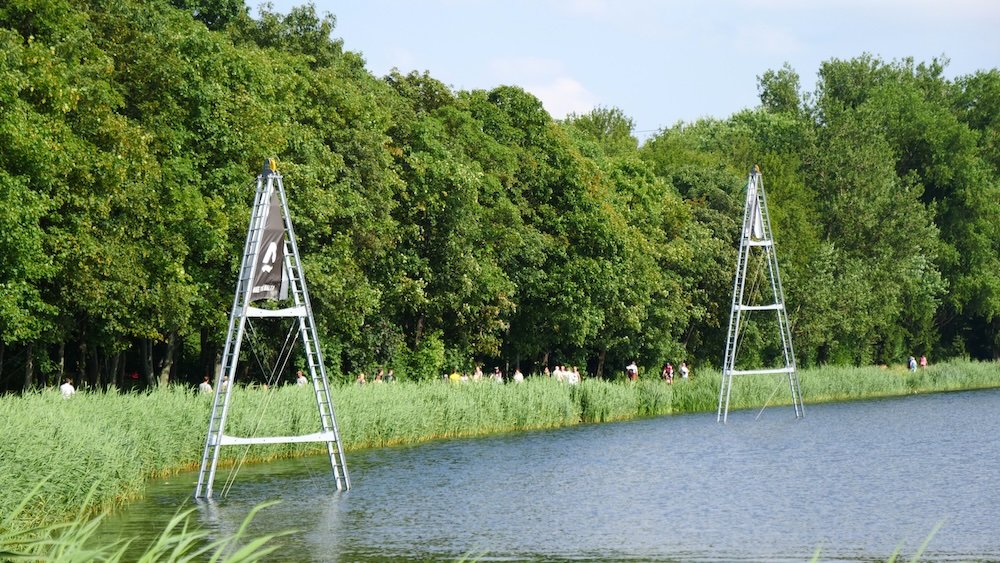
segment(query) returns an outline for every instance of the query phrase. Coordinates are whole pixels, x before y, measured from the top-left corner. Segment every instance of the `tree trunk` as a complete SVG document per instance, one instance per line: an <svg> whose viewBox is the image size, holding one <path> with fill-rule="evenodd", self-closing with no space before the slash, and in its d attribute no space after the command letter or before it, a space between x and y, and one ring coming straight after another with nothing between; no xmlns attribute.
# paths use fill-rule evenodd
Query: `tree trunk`
<svg viewBox="0 0 1000 563"><path fill-rule="evenodd" d="M60 340L57 353L57 374L55 384L58 385L65 379L65 352L66 344L64 340Z"/></svg>
<svg viewBox="0 0 1000 563"><path fill-rule="evenodd" d="M87 377L88 384L95 389L99 387L100 383L100 361L99 352L96 347L90 355L89 370Z"/></svg>
<svg viewBox="0 0 1000 563"><path fill-rule="evenodd" d="M994 360L1000 360L1000 316L995 316L992 322L993 333L992 346L992 355Z"/></svg>
<svg viewBox="0 0 1000 563"><path fill-rule="evenodd" d="M596 377L603 378L603 371L605 363L606 357L606 349L602 349L600 353L598 358L598 362L596 372Z"/></svg>
<svg viewBox="0 0 1000 563"><path fill-rule="evenodd" d="M3 371L4 367L5 343L2 341L0 341L0 383L4 382ZM0 390L4 390L1 386Z"/></svg>
<svg viewBox="0 0 1000 563"><path fill-rule="evenodd" d="M86 361L88 350L86 338L86 334L81 334L79 345L79 354L75 371L75 377L77 385L82 385L85 380L86 368Z"/></svg>
<svg viewBox="0 0 1000 563"><path fill-rule="evenodd" d="M122 354L120 352L116 352L110 362L110 363L107 381L109 386L113 385L121 389L121 371L120 367Z"/></svg>
<svg viewBox="0 0 1000 563"><path fill-rule="evenodd" d="M34 373L33 358L33 344L28 343L26 347L25 356L25 376L23 389L26 391L31 389L34 384L33 371Z"/></svg>
<svg viewBox="0 0 1000 563"><path fill-rule="evenodd" d="M176 333L172 332L168 336L166 347L166 351L163 357L158 374L158 384L161 388L167 386L169 382L169 377L173 364L177 340Z"/></svg>
<svg viewBox="0 0 1000 563"><path fill-rule="evenodd" d="M36 385L40 388L45 389L49 384L49 374L45 372L40 369L36 379ZM44 354L48 357L48 348L43 346Z"/></svg>
<svg viewBox="0 0 1000 563"><path fill-rule="evenodd" d="M215 346L210 343L210 336L208 328L203 326L200 330L200 349L199 362L202 368L201 376L209 376L213 381L218 370L217 364L218 362L217 357L218 353Z"/></svg>
<svg viewBox="0 0 1000 563"><path fill-rule="evenodd" d="M146 388L150 388L154 383L153 377L154 377L153 353L151 340L147 338L143 338L141 341L141 352L143 368L143 373Z"/></svg>
<svg viewBox="0 0 1000 563"><path fill-rule="evenodd" d="M424 323L424 317L420 316L417 321L414 333L414 350L419 349L419 345L422 338L422 335Z"/></svg>

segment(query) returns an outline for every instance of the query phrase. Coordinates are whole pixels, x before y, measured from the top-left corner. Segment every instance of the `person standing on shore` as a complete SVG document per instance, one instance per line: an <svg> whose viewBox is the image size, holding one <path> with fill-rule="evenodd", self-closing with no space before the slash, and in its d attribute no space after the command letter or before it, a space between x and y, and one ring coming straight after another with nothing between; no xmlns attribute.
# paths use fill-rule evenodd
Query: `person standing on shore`
<svg viewBox="0 0 1000 563"><path fill-rule="evenodd" d="M634 360L626 367L626 372L627 376L630 381L636 381L638 377L638 368Z"/></svg>
<svg viewBox="0 0 1000 563"><path fill-rule="evenodd" d="M63 383L60 387L60 392L63 398L69 398L73 396L76 392L74 387L72 384L72 378L66 378Z"/></svg>

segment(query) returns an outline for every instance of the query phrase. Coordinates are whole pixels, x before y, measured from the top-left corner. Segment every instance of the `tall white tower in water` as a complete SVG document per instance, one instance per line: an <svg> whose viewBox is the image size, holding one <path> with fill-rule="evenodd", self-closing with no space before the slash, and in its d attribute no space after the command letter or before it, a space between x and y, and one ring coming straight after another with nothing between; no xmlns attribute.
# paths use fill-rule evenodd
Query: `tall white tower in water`
<svg viewBox="0 0 1000 563"><path fill-rule="evenodd" d="M336 420L318 334L290 216L282 178L273 159L267 159L257 180L256 192L237 283L221 365L217 374L212 406L195 495L197 499L211 500L221 446L314 442L325 442L337 489L346 491L350 486L342 442ZM267 392L271 392L290 356L297 337L305 356L305 364L318 410L314 433L294 436L232 436L225 434L227 418L233 403L233 389L236 384L244 336L255 331L254 324L289 319L291 327L278 359L270 371ZM262 300L271 301L271 307L255 307L255 303Z"/></svg>
<svg viewBox="0 0 1000 563"><path fill-rule="evenodd" d="M727 420L733 381L735 376L774 374L787 374L788 384L796 417L804 417L804 408L797 374L789 324L768 213L767 204L759 168L755 165L749 175L733 290L731 313L727 334L717 415L717 420L723 423ZM741 333L750 314L759 311L774 312L781 341L784 366L736 370L736 361L740 346ZM758 287L764 275L771 291ZM753 279L748 290L748 269Z"/></svg>

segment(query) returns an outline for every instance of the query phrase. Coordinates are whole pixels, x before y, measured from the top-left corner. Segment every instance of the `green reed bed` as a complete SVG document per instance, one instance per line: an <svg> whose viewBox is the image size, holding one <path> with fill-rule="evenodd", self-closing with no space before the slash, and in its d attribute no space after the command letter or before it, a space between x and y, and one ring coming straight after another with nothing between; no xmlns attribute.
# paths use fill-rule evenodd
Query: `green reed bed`
<svg viewBox="0 0 1000 563"><path fill-rule="evenodd" d="M962 360L954 360L921 368L913 373L901 366L890 367L878 366L858 368L838 367L825 367L803 371L800 376L803 395L807 402L826 402L865 399L923 393L1000 387L1000 362L974 362Z"/></svg>
<svg viewBox="0 0 1000 563"><path fill-rule="evenodd" d="M675 379L672 388L672 413L687 413L712 411L716 409L719 396L719 388L721 375L717 372L702 370L697 377L688 380L680 379Z"/></svg>
<svg viewBox="0 0 1000 563"><path fill-rule="evenodd" d="M0 397L0 514L9 514L37 484L39 490L13 526L21 528L60 520L77 512L82 505L95 512L110 509L142 494L146 479L199 466L212 398L177 386L145 393L83 392L64 400L55 390ZM569 385L545 378L530 378L522 384L499 384L489 381L452 384L442 382L353 385L334 386L332 393L341 434L346 450L415 443L435 439L618 420L661 414L716 411L719 391L719 374L703 369L694 378L669 385L653 377L634 382L587 379L579 385ZM800 372L803 397L809 403L1000 386L1000 364L953 361L910 372L900 368L819 368ZM236 436L271 436L307 434L320 429L312 386L290 386L273 389L234 389L225 433ZM790 396L785 377L749 376L735 380L730 409L759 408L765 405L788 405ZM326 451L323 444L282 444L265 446L222 448L220 465L233 465L238 459L254 462Z"/></svg>
<svg viewBox="0 0 1000 563"><path fill-rule="evenodd" d="M416 442L440 438L485 434L520 429L544 428L574 424L580 421L579 410L572 400L566 386L550 380L531 380L519 385L504 385L488 381L459 384L434 383L430 384L371 384L363 386L346 386L335 389L334 398L345 446L352 449Z"/></svg>
<svg viewBox="0 0 1000 563"><path fill-rule="evenodd" d="M858 367L824 366L799 371L800 386L805 403L818 403L857 400L925 393L1000 387L1000 362L974 362L963 360L953 360L911 372L901 366L892 367L880 366ZM790 393L785 375L738 376L733 382L730 409L760 408L766 405L790 405ZM721 375L716 372L686 388L674 388L674 412L710 411L717 408Z"/></svg>
<svg viewBox="0 0 1000 563"><path fill-rule="evenodd" d="M600 380L588 379L570 388L570 396L579 407L582 422L604 422L624 419L637 416L637 404L638 390L643 383L609 384Z"/></svg>
<svg viewBox="0 0 1000 563"><path fill-rule="evenodd" d="M84 506L96 512L111 509L142 494L146 479L199 466L212 398L177 386L145 393L83 392L64 400L55 389L0 398L0 504L0 514L9 514L26 492L38 483L39 489L26 510L20 512L19 528L60 519ZM453 385L443 383L347 385L333 388L333 398L343 443L348 450L411 443L441 438L570 425L582 419L566 385L546 380L532 380L520 385L504 385L488 382ZM289 386L270 390L236 387L232 395L225 433L236 436L302 435L320 430L312 387ZM280 444L263 446L222 448L220 466L232 465L238 460L256 462L326 451L323 444Z"/></svg>
<svg viewBox="0 0 1000 563"><path fill-rule="evenodd" d="M0 495L0 513L9 514L14 504L38 483L40 489L23 515L32 516L35 523L49 521L49 516L69 514L84 505L99 509L107 509L142 493L146 478L189 465L200 455L199 440L203 440L204 429L194 431L193 418L205 425L205 401L180 389L166 389L151 395L107 393L81 393L66 401L55 391L29 393L20 397L8 396L0 398L0 432L5 437L0 443L0 485L8 494Z"/></svg>

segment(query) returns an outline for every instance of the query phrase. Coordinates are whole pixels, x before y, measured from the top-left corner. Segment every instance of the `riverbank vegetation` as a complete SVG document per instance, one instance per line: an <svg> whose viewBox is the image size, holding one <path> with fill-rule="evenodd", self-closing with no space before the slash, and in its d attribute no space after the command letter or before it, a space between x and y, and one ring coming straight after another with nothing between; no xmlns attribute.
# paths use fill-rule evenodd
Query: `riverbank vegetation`
<svg viewBox="0 0 1000 563"><path fill-rule="evenodd" d="M279 547L273 540L287 533L276 533L253 537L248 534L248 526L259 511L276 502L263 503L250 510L236 532L219 537L216 533L192 525L192 518L195 508L180 510L170 521L166 522L161 533L150 543L141 547L133 546L130 539L106 542L94 539L104 516L90 517L86 505L76 516L55 524L43 524L30 529L20 529L16 524L36 518L25 517L24 510L36 504L37 489L24 494L20 503L0 521L0 557L5 561L27 561L107 563L117 563L129 561L153 562L206 561L221 563L250 563L267 560Z"/></svg>
<svg viewBox="0 0 1000 563"><path fill-rule="evenodd" d="M29 390L71 376L84 388L145 388L174 381L193 384L216 372L249 216L252 181L265 157L276 157L284 177L329 373L345 380L377 366L393 367L400 379L419 380L482 363L531 371L566 363L609 378L633 359L647 369L682 360L706 370L724 348L746 172L761 165L800 366L899 364L908 356L994 358L1000 354L1000 72L992 68L948 79L946 59L885 61L865 53L802 70L817 77L815 91L804 91L794 68L760 69L758 108L664 128L639 144L629 117L613 107L554 120L535 96L515 86L458 92L427 73L371 75L361 55L336 37L335 19L304 6L281 15L266 7L252 16L243 3L169 0L7 0L0 7L0 344L0 391ZM775 353L752 318L740 350L749 365Z"/></svg>
<svg viewBox="0 0 1000 563"><path fill-rule="evenodd" d="M55 389L0 397L0 497L0 514L17 514L19 519L6 519L4 533L61 520L85 507L87 511L109 510L143 494L145 480L199 466L211 398L174 385L144 393L86 392L65 400ZM720 378L715 373L703 373L689 381L678 380L671 386L652 376L632 382L588 378L576 386L541 377L530 377L522 384L428 382L334 386L334 402L344 444L348 451L446 438L619 420L656 415L716 411ZM1000 387L1000 364L954 361L911 372L901 369L831 367L800 372L803 394L808 403L963 389ZM295 435L316 431L318 421L313 394L301 386L268 389L236 387L232 400L226 433L234 436ZM738 379L732 394L734 409L788 404L787 379L758 376ZM222 465L229 465L245 454L249 462L324 452L317 444L286 444L265 446L222 448ZM38 489L27 506L17 509L27 491Z"/></svg>

